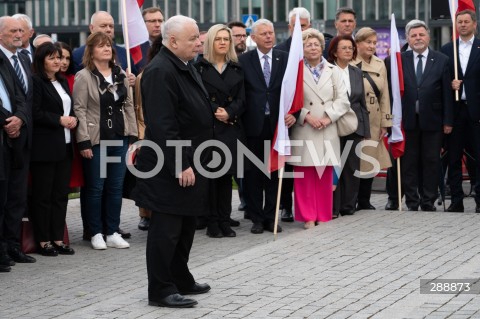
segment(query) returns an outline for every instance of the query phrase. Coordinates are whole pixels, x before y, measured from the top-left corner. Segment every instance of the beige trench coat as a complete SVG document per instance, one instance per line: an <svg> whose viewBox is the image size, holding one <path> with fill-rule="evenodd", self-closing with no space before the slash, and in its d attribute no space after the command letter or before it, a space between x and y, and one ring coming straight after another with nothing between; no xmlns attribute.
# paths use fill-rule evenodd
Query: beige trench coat
<svg viewBox="0 0 480 319"><path fill-rule="evenodd" d="M291 151L292 156L287 159L293 166L325 166L340 165L340 141L335 122L344 114L348 111L350 105L345 85L341 78L341 74L337 67L327 63L317 84L315 82L309 69L304 65L304 105L297 121L292 130L291 137L291 141L295 140L302 141L302 146L292 146ZM326 113L333 123L322 129L315 129L306 122L305 118L308 113L318 117L323 117ZM307 141L313 145L313 148L307 145ZM301 161L296 162L297 158ZM327 157L327 151L330 151Z"/></svg>
<svg viewBox="0 0 480 319"><path fill-rule="evenodd" d="M392 166L391 160L382 138L379 137L382 127L392 127L392 122L390 112L391 108L390 103L387 74L384 61L373 55L369 63L363 60L357 55L357 60L352 63L357 66L361 61L361 70L368 72L375 83L380 93L380 99L377 99L375 92L367 79L364 77L365 98L367 109L369 113L371 140L379 142L377 147L367 146L363 147L362 152L367 155L372 157L378 161L381 168L387 168ZM372 170L373 166L369 161L361 160L360 170L363 172L368 172Z"/></svg>

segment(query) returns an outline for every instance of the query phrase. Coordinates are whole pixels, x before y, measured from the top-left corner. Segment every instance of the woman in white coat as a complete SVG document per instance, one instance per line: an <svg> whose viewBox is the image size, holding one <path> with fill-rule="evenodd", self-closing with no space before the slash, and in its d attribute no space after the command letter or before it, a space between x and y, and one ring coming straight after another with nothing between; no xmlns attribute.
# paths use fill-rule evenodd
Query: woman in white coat
<svg viewBox="0 0 480 319"><path fill-rule="evenodd" d="M333 166L340 165L340 140L338 135L336 121L348 111L350 105L345 84L337 67L327 62L322 56L325 42L322 34L314 29L306 29L302 34L304 49L304 104L297 122L292 130L291 139L302 142L296 142L302 145L292 147L292 156L288 161L293 165L295 174L303 174L303 177L296 177L294 181L295 201L295 220L305 222L305 229L313 227L318 221L325 222L331 220L333 199L332 193L333 173Z"/></svg>

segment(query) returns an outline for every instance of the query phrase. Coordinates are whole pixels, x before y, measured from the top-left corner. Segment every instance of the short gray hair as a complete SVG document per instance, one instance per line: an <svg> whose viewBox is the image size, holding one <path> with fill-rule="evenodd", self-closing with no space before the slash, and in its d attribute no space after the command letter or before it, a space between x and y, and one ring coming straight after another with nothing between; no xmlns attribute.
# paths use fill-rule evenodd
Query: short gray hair
<svg viewBox="0 0 480 319"><path fill-rule="evenodd" d="M161 29L161 33L163 37L162 41L163 45L167 45L172 35L181 31L183 28L185 24L190 23L196 24L196 21L192 18L181 15L175 15L170 18L164 23L162 24Z"/></svg>
<svg viewBox="0 0 480 319"><path fill-rule="evenodd" d="M27 23L29 29L31 30L33 27L32 22L29 16L24 14L22 14L18 13L20 14L15 14L11 17L13 18Z"/></svg>
<svg viewBox="0 0 480 319"><path fill-rule="evenodd" d="M300 19L307 19L310 24L310 22L311 16L309 12L306 8L302 7L295 7L297 8L293 8L289 13L288 19L288 23L290 24L293 17L298 13Z"/></svg>
<svg viewBox="0 0 480 319"><path fill-rule="evenodd" d="M114 20L112 15L109 12L105 11L98 11L94 13L91 17L90 24L93 25L94 25L94 22L98 15L103 14L107 14L111 16L113 20Z"/></svg>
<svg viewBox="0 0 480 319"><path fill-rule="evenodd" d="M430 31L428 27L424 21L415 19L410 21L409 21L405 27L405 32L406 36L408 36L411 29L419 28L420 27L424 27L429 35Z"/></svg>
<svg viewBox="0 0 480 319"><path fill-rule="evenodd" d="M256 28L260 25L264 25L271 26L272 28L274 27L272 22L270 20L266 19L260 19L253 23L253 24L251 28L251 34L255 34L256 32Z"/></svg>

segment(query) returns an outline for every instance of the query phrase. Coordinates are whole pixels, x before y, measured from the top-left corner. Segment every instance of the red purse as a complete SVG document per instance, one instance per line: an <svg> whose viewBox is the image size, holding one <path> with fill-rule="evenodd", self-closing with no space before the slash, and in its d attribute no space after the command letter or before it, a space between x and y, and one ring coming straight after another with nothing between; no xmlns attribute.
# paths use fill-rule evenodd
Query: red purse
<svg viewBox="0 0 480 319"><path fill-rule="evenodd" d="M30 222L28 218L22 218L21 238L21 249L23 253L28 254L36 252L37 247L38 243L35 241L33 227L32 222ZM64 236L63 240L64 244L68 245L70 244L68 230L67 225L65 222L64 232Z"/></svg>

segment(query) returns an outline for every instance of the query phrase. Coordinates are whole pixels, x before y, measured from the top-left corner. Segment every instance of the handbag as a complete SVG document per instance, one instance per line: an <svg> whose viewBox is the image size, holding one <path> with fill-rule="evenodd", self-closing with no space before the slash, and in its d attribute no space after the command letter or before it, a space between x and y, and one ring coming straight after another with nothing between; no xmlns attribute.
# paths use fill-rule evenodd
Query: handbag
<svg viewBox="0 0 480 319"><path fill-rule="evenodd" d="M21 228L21 248L22 252L26 254L30 254L36 252L38 244L35 239L34 234L32 222L27 218L23 218ZM70 245L68 230L66 222L65 224L63 241L65 245Z"/></svg>

